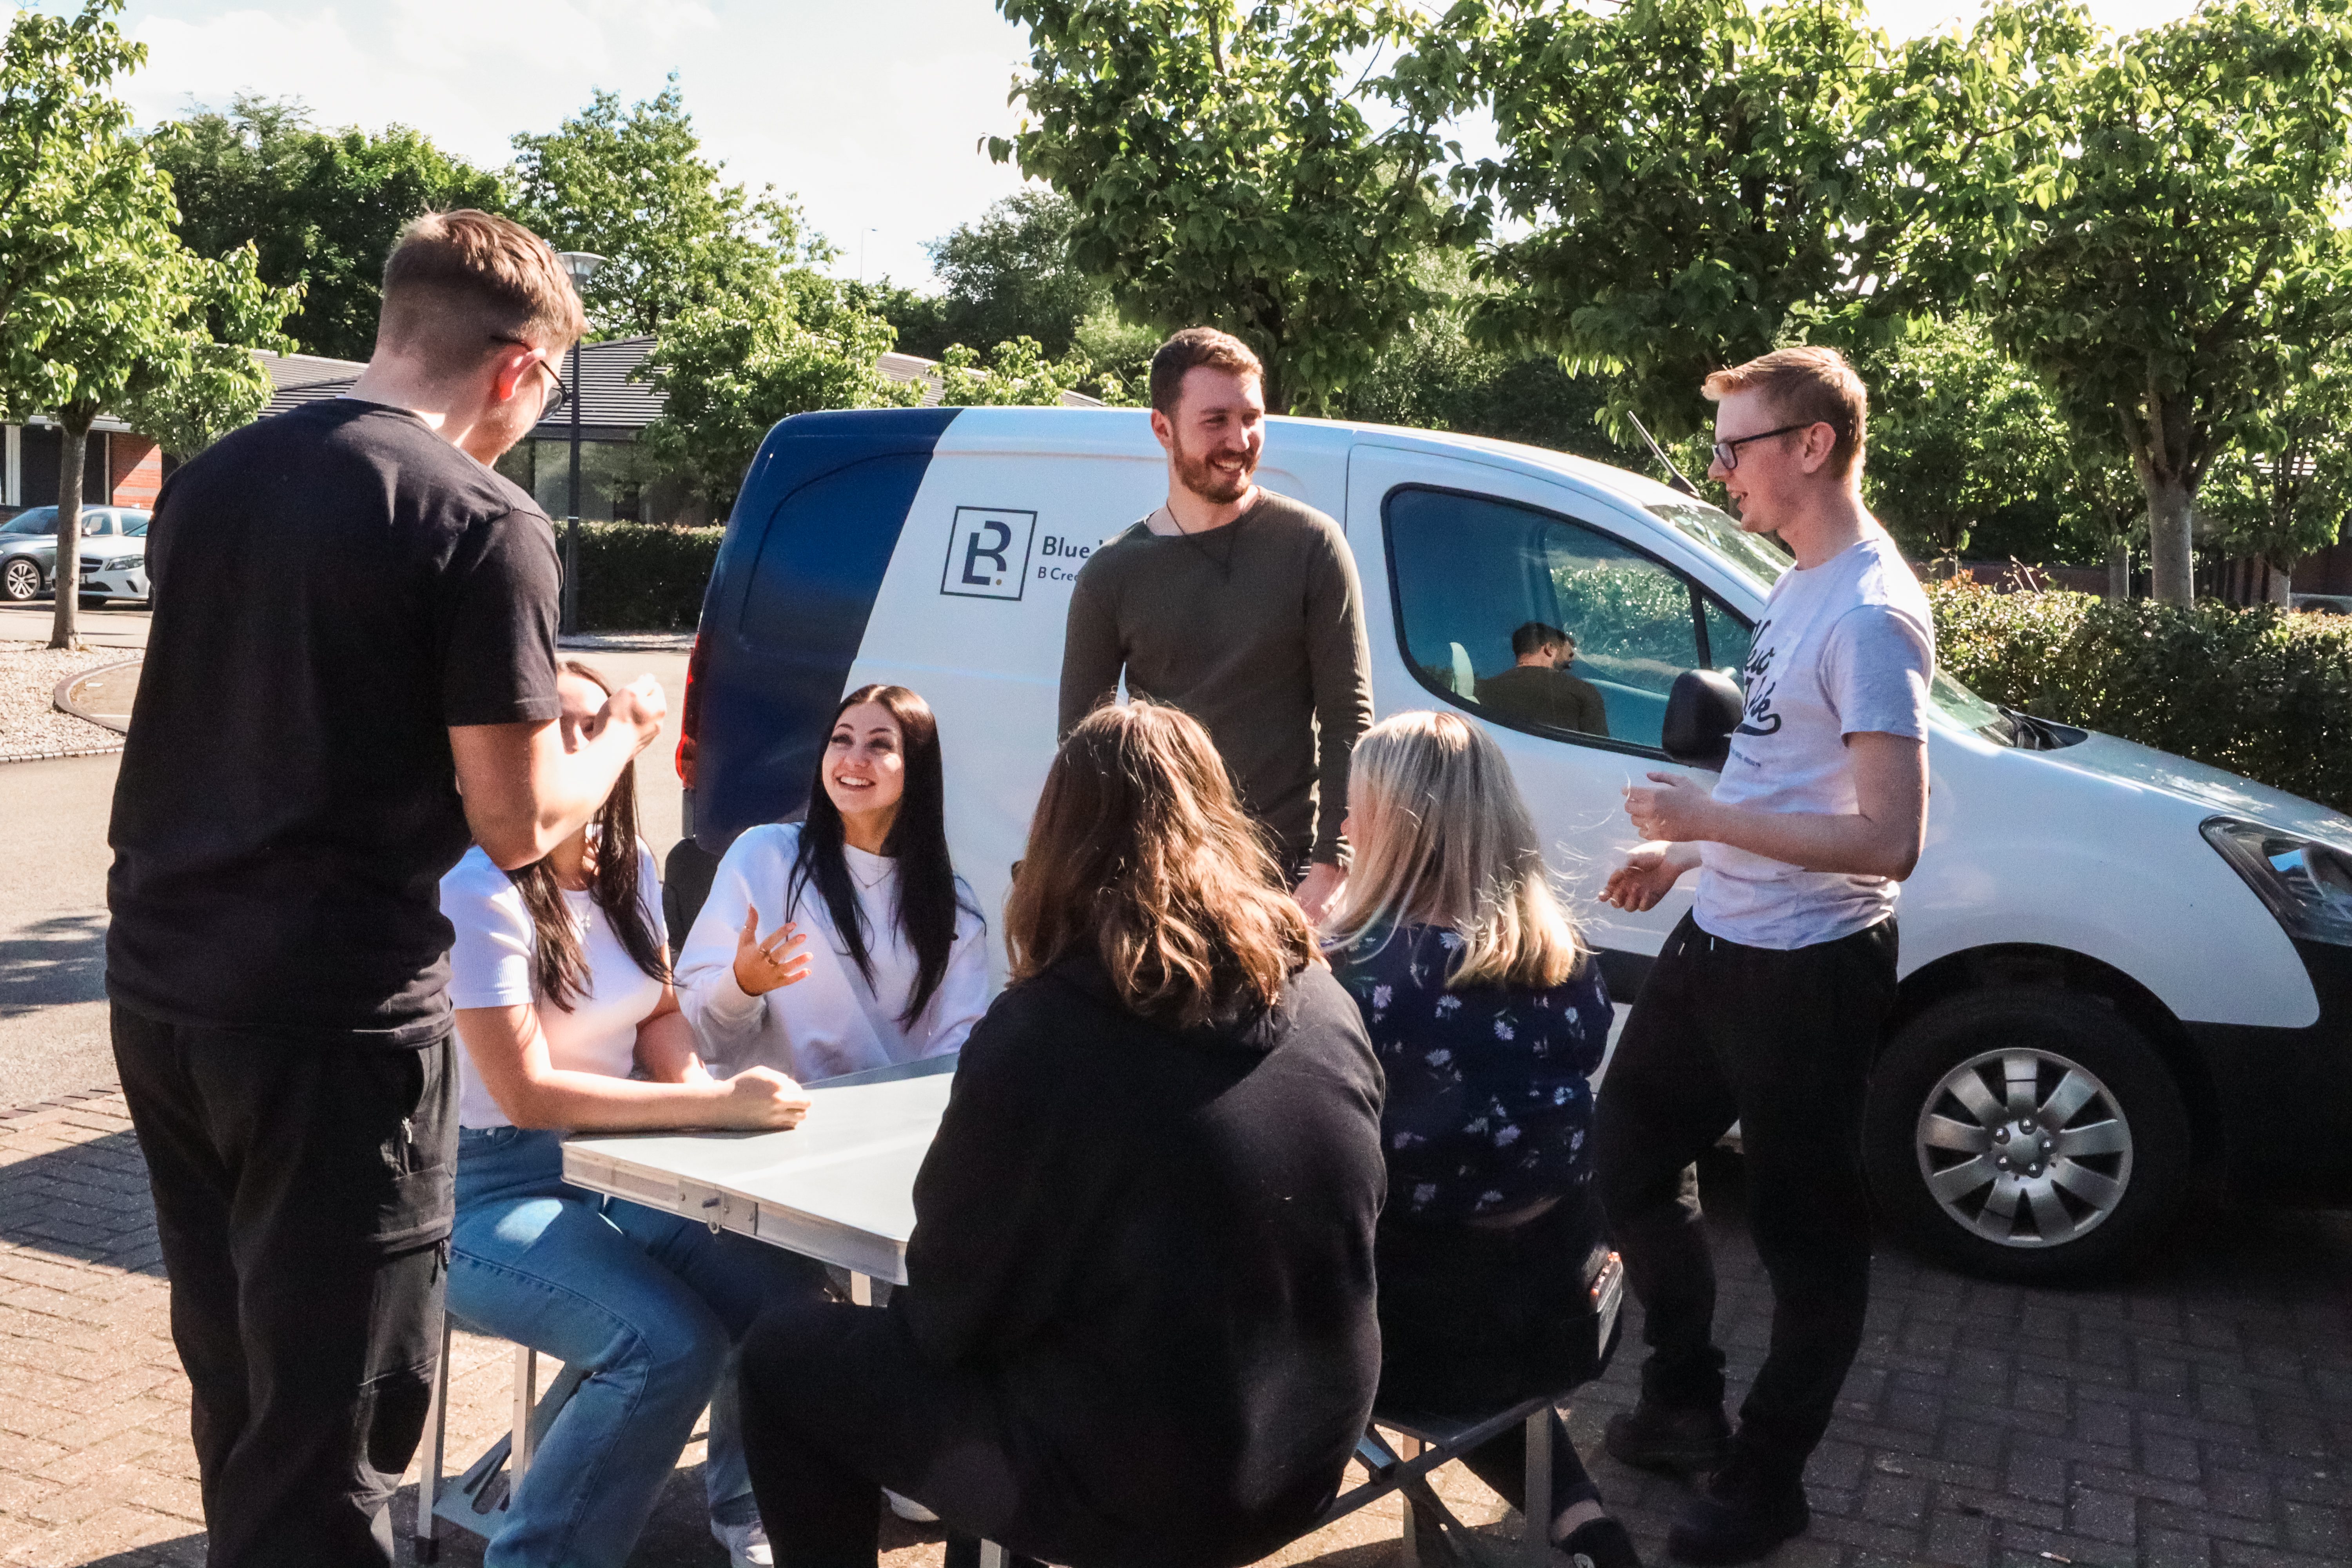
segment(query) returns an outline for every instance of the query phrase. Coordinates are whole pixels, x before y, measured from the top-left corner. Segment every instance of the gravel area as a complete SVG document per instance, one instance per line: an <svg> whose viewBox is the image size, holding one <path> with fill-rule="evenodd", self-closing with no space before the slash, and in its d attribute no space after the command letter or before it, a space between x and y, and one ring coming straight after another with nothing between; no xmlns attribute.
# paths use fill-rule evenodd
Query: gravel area
<svg viewBox="0 0 2352 1568"><path fill-rule="evenodd" d="M79 652L52 651L36 644L0 641L0 763L120 750L121 735L55 710L53 699L58 682L77 672L120 661L131 655L122 648L98 648Z"/></svg>

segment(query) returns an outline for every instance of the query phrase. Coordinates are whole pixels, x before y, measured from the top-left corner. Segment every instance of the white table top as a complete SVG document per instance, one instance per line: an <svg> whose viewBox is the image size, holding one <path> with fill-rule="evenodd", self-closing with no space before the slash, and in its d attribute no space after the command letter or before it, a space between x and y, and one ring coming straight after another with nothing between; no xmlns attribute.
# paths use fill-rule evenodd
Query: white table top
<svg viewBox="0 0 2352 1568"><path fill-rule="evenodd" d="M914 1226L912 1184L947 1102L955 1058L941 1058L810 1087L811 1110L798 1128L779 1131L577 1135L565 1142L563 1173L566 1182L727 1228L878 1279L904 1284L904 1247Z"/></svg>

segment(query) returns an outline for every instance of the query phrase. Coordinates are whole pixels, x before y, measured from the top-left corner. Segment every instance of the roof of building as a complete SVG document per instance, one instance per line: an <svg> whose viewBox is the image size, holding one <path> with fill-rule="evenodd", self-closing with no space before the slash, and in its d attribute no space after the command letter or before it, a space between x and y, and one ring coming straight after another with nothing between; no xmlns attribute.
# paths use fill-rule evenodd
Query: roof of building
<svg viewBox="0 0 2352 1568"><path fill-rule="evenodd" d="M626 440L661 415L667 399L647 382L632 376L650 353L655 339L645 335L579 344L576 368L569 356L557 367L572 392L583 439ZM313 401L343 395L365 367L362 363L310 355L256 353L277 389L263 412L271 416ZM924 381L923 405L935 407L940 400L940 362L894 352L881 354L877 369L893 382ZM532 437L541 439L569 439L573 410L569 405L534 427ZM1077 393L1065 393L1060 400L1064 406L1099 407L1099 401Z"/></svg>

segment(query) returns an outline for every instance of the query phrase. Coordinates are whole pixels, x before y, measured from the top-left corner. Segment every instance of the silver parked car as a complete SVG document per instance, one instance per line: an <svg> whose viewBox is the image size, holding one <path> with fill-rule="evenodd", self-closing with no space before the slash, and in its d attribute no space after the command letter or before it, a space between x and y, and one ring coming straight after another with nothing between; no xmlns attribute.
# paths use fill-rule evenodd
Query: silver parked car
<svg viewBox="0 0 2352 1568"><path fill-rule="evenodd" d="M88 506L82 510L79 595L85 607L94 607L113 598L145 602L150 595L144 560L145 534L152 514L145 510L109 506ZM21 604L54 592L58 507L30 508L0 526L0 601Z"/></svg>

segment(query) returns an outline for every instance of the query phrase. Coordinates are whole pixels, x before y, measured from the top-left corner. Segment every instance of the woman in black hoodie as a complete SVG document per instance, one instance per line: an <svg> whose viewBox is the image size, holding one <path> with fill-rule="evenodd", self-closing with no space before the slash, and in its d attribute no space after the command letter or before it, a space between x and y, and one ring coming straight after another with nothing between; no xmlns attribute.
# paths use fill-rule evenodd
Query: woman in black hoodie
<svg viewBox="0 0 2352 1568"><path fill-rule="evenodd" d="M1013 979L965 1045L948 1110L917 1182L908 1285L885 1310L824 1304L782 1310L756 1328L742 1358L746 1447L762 1516L783 1568L866 1568L876 1562L878 1485L922 1501L954 1529L1070 1568L1218 1568L1260 1558L1307 1527L1330 1500L1369 1414L1381 1366L1371 1250L1386 1176L1379 1142L1381 1079L1354 1003L1332 978L1199 724L1178 710L1139 702L1098 710L1071 732L1049 773L1005 916Z"/></svg>

